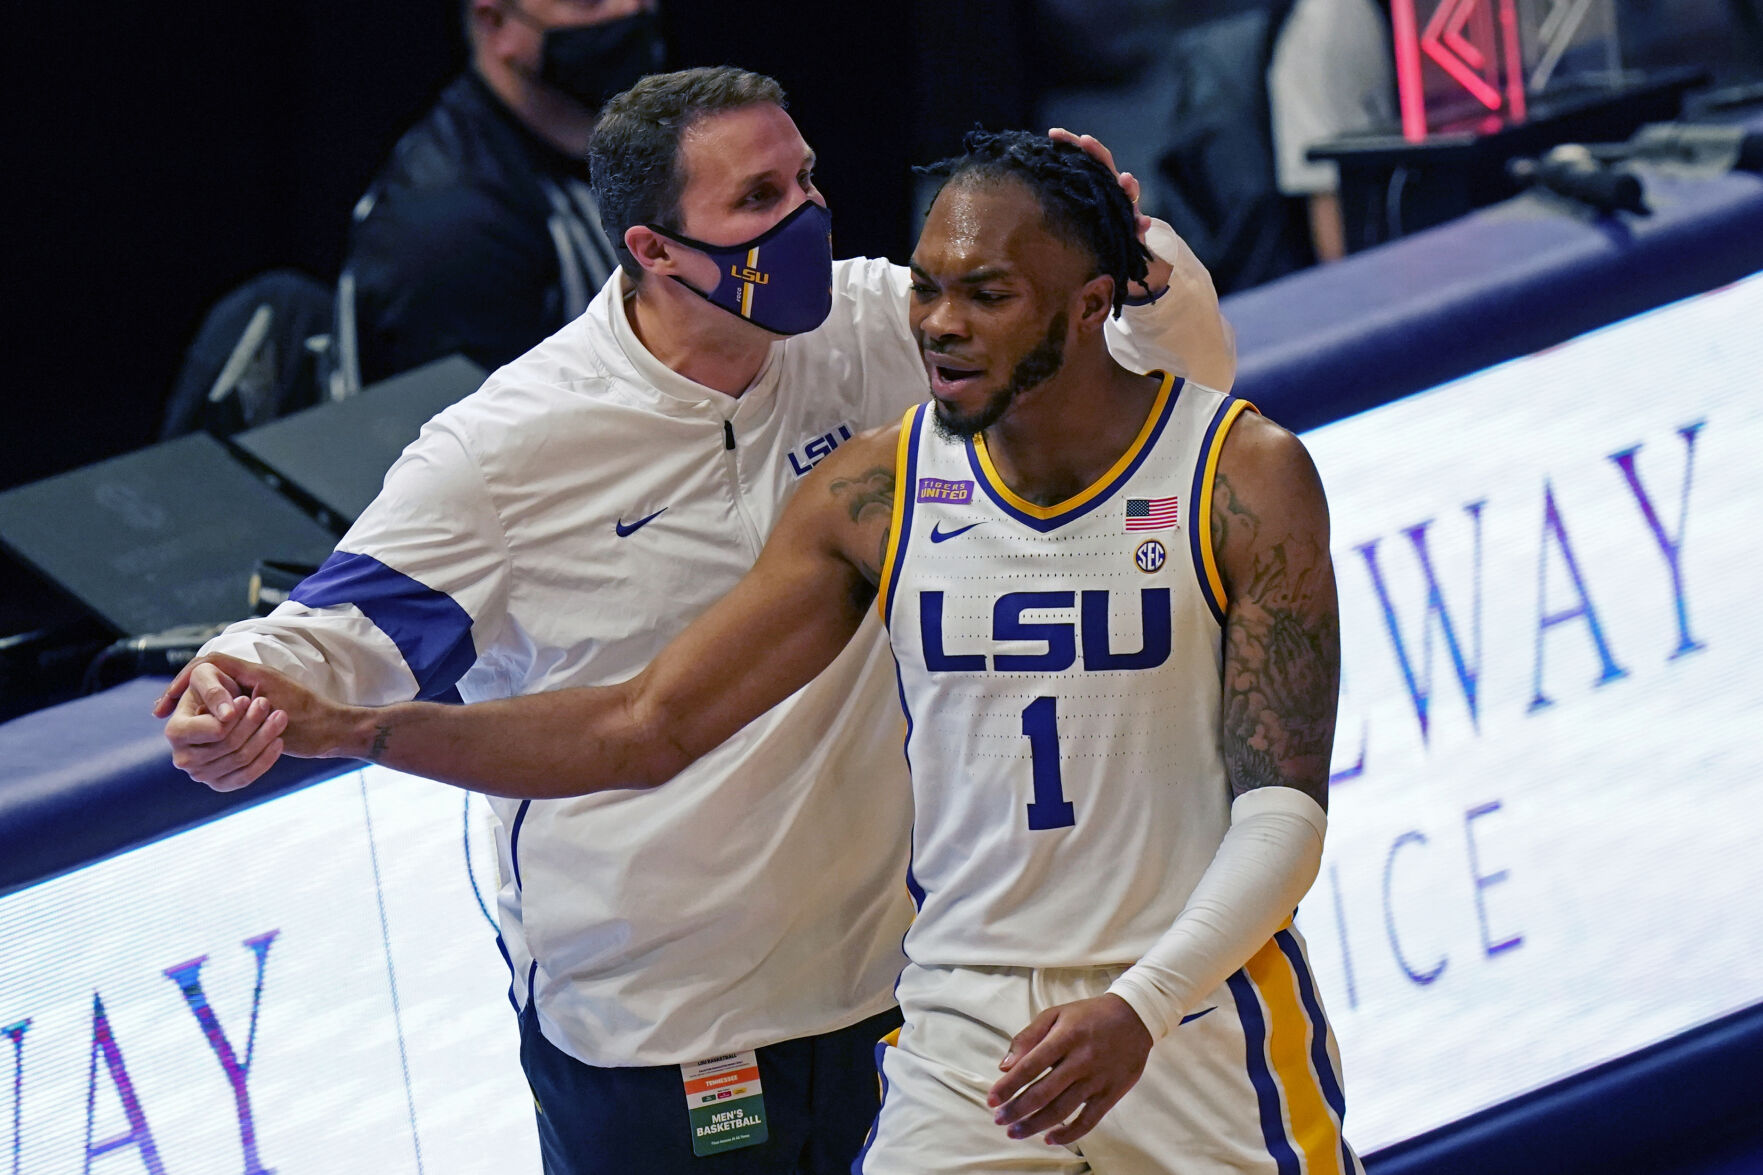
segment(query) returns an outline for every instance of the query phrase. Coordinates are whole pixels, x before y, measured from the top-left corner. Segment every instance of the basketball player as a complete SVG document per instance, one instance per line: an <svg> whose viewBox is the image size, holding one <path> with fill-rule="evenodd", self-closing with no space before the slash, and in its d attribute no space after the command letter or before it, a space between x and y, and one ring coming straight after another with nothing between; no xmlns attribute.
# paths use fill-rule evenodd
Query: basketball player
<svg viewBox="0 0 1763 1175"><path fill-rule="evenodd" d="M1343 1100L1336 1052L1291 914L1319 869L1338 674L1337 616L1323 490L1302 444L1231 397L1172 377L1138 376L1110 358L1101 329L1146 264L1129 203L1104 169L1072 147L1023 134L974 134L965 155L932 169L944 178L914 255L911 318L934 396L894 427L863 434L828 458L787 509L753 571L628 683L458 707L413 703L378 709L332 706L252 665L221 666L288 714L292 753L355 755L470 787L546 797L660 784L795 690L835 657L874 603L887 623L899 673L916 810L909 886L918 905L898 992L906 1023L880 1057L886 1096L858 1171L1359 1172L1341 1132Z"/></svg>

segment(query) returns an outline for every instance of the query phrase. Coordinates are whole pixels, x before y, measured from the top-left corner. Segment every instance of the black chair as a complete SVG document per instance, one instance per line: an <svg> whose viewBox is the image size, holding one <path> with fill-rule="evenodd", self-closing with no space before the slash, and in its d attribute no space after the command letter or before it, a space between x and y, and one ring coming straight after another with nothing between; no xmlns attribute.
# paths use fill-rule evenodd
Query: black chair
<svg viewBox="0 0 1763 1175"><path fill-rule="evenodd" d="M306 274L285 269L264 272L237 286L211 307L187 351L162 418L161 441L202 430L221 438L319 402L329 394L336 291Z"/></svg>

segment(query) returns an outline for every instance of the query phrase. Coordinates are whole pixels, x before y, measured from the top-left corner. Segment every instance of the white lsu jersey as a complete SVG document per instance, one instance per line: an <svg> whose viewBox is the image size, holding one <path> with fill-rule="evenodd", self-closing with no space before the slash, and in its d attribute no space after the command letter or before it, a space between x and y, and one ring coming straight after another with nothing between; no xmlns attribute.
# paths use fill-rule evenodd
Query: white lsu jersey
<svg viewBox="0 0 1763 1175"><path fill-rule="evenodd" d="M1226 433L1248 403L1166 375L1144 426L1120 460L1087 490L1051 507L1036 506L1013 493L996 473L981 437L965 443L939 435L928 403L905 414L898 453L893 530L879 594L898 667L916 809L909 884L920 910L905 941L910 959L931 966L1075 967L1133 963L1174 922L1229 826L1229 794L1220 745L1222 586L1210 546L1209 521L1213 474Z"/></svg>

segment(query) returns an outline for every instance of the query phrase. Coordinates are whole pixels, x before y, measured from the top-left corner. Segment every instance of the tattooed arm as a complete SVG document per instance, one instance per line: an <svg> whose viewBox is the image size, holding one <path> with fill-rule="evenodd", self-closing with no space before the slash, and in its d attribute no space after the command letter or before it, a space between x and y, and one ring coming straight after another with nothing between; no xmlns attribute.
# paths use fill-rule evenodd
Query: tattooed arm
<svg viewBox="0 0 1763 1175"><path fill-rule="evenodd" d="M1213 549L1227 599L1222 652L1222 752L1233 798L1229 826L1174 922L1100 997L1049 1008L1013 1039L990 1100L1016 1132L1037 1132L1069 1119L1075 1105L1060 1072L1093 1073L1065 1062L1074 1040L1106 1038L1113 1066L1127 1066L1134 1081L1153 1045L1195 1011L1282 928L1318 873L1326 824L1324 808L1338 678L1338 623L1325 502L1315 469L1297 437L1249 412L1227 434L1214 482L1210 524ZM1076 1120L1047 1134L1048 1142L1067 1143L1089 1129L1113 1100L1092 1098Z"/></svg>
<svg viewBox="0 0 1763 1175"><path fill-rule="evenodd" d="M1297 438L1251 413L1242 416L1226 439L1214 483L1211 519L1212 545L1227 598L1222 657L1222 751L1233 796L1230 826L1175 922L1108 990L1132 1007L1149 1035L1143 1046L1165 1034L1268 942L1289 918L1319 871L1326 822L1326 788L1338 683L1338 625L1326 506L1316 470Z"/></svg>
<svg viewBox="0 0 1763 1175"><path fill-rule="evenodd" d="M874 598L891 522L897 426L861 435L841 447L804 480L752 569L731 592L686 628L637 677L610 687L563 690L461 706L414 702L374 708L335 706L269 669L228 658L212 658L227 674L286 716L285 747L296 756L369 758L397 769L495 795L542 799L663 783L802 686L833 661L854 633ZM167 692L174 693L189 679L187 669Z"/></svg>
<svg viewBox="0 0 1763 1175"><path fill-rule="evenodd" d="M1227 598L1223 654L1222 745L1233 797L1273 784L1297 788L1326 809L1327 780L1335 723L1340 661L1337 599L1329 548L1329 525L1325 498L1314 466L1298 438L1252 413L1245 413L1227 436L1215 480L1211 520L1212 542Z"/></svg>

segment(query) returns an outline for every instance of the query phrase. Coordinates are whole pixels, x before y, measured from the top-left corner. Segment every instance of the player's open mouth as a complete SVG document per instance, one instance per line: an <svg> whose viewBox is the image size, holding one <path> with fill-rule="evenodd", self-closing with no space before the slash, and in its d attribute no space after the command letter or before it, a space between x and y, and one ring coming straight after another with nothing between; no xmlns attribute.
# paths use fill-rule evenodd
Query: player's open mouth
<svg viewBox="0 0 1763 1175"><path fill-rule="evenodd" d="M979 369L955 366L944 363L932 362L929 366L931 384L933 393L939 396L946 396L958 394L977 383L984 376L984 368Z"/></svg>

